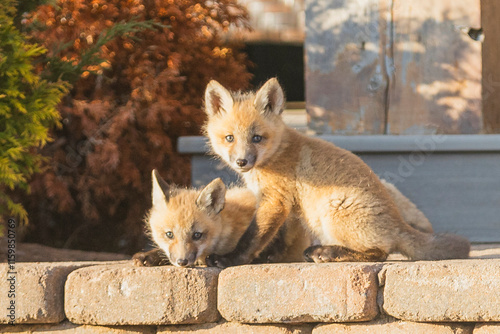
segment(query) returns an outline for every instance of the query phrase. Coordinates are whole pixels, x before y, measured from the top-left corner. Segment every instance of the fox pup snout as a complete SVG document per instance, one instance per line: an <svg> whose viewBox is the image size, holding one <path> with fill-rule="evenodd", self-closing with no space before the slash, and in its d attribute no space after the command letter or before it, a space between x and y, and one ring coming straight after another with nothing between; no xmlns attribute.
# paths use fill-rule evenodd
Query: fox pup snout
<svg viewBox="0 0 500 334"><path fill-rule="evenodd" d="M239 149L235 149L230 152L230 160L234 167L242 172L245 172L253 168L255 164L257 159L257 155L256 148L251 145L251 144L246 147Z"/></svg>
<svg viewBox="0 0 500 334"><path fill-rule="evenodd" d="M189 240L189 235L187 238L183 235L176 236L172 234L172 240L165 242L169 244L168 249L168 254L170 261L173 265L182 267L191 266L196 262L198 254L198 249L195 238L195 234L193 234L191 240Z"/></svg>

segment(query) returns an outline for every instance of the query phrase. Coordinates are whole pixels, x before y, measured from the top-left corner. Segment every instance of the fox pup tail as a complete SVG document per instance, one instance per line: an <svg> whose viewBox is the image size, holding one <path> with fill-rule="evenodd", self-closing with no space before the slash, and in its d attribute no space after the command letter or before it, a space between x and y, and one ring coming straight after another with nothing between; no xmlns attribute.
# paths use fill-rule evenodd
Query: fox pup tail
<svg viewBox="0 0 500 334"><path fill-rule="evenodd" d="M458 235L445 233L439 234L435 234L420 232L410 227L402 236L398 249L402 254L413 260L434 260L457 259L464 259L469 257L470 247L470 242L465 238Z"/></svg>

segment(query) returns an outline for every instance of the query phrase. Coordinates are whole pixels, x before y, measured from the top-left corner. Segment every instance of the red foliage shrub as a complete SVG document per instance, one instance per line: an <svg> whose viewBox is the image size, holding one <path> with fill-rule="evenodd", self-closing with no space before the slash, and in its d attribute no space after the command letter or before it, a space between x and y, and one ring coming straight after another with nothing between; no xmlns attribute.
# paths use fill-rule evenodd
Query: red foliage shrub
<svg viewBox="0 0 500 334"><path fill-rule="evenodd" d="M70 47L51 55L77 61L84 50L94 43L102 31L123 20L152 20L166 26L133 34L130 38L118 38L101 49L103 63L87 68L59 109L62 117L62 127L53 132L54 141L43 148L43 154L50 158L46 171L31 181L32 195L23 202L30 215L31 227L26 239L52 245L98 250L134 252L142 246L143 225L141 220L150 204L150 172L155 167L167 181L186 186L190 181L190 167L188 157L179 155L175 150L178 136L199 134L204 118L201 108L203 91L209 80L213 78L234 89L246 89L251 75L246 70L246 57L233 46L224 45L219 34L232 25L245 25L247 12L232 0L206 1L182 0L58 0L56 6L41 6L27 18L25 24L33 27L43 25L44 29L32 29L32 36L50 50L56 50L61 43L69 43Z"/></svg>

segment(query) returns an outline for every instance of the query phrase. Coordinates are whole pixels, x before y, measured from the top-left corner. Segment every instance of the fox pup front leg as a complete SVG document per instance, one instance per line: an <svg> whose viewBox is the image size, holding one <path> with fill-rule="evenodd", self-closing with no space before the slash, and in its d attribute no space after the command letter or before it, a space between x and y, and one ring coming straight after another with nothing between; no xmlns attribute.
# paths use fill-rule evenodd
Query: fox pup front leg
<svg viewBox="0 0 500 334"><path fill-rule="evenodd" d="M213 254L207 257L207 265L220 267L220 268L251 263L271 242L274 238L278 231L285 221L290 211L280 202L262 201L257 211L256 216L239 241L235 249L231 253L224 255Z"/></svg>
<svg viewBox="0 0 500 334"><path fill-rule="evenodd" d="M227 254L222 255L216 254L211 254L206 258L206 262L207 266L213 267L226 268L232 266L250 263L252 260L248 254L248 250L249 250L252 242L254 242L257 234L257 224L255 218L254 218L238 242L236 248L231 252Z"/></svg>
<svg viewBox="0 0 500 334"><path fill-rule="evenodd" d="M259 256L254 259L252 263L255 264L270 263L274 263L283 262L283 259L286 257L287 253L286 234L286 222L279 230L275 237L259 255Z"/></svg>
<svg viewBox="0 0 500 334"><path fill-rule="evenodd" d="M132 259L135 266L143 266L148 267L169 265L170 263L168 259L162 250L158 248L145 252L139 252L133 255Z"/></svg>
<svg viewBox="0 0 500 334"><path fill-rule="evenodd" d="M345 247L336 245L330 246L311 246L304 251L305 261L318 263L331 262L378 262L383 261L387 258L388 254L377 248L370 249L363 252L356 251Z"/></svg>

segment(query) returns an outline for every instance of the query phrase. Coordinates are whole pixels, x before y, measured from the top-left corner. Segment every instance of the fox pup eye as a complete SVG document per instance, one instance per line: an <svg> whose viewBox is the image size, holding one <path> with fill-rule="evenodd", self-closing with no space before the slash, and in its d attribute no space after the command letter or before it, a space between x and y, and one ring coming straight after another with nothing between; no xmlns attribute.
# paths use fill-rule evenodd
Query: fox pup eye
<svg viewBox="0 0 500 334"><path fill-rule="evenodd" d="M173 239L174 235L173 232L169 231L164 234L168 237L166 238Z"/></svg>
<svg viewBox="0 0 500 334"><path fill-rule="evenodd" d="M192 239L194 240L198 240L201 239L201 238L203 234L200 232L196 232L192 235Z"/></svg>
<svg viewBox="0 0 500 334"><path fill-rule="evenodd" d="M233 142L234 140L234 136L232 135L227 135L225 138L227 142Z"/></svg>
<svg viewBox="0 0 500 334"><path fill-rule="evenodd" d="M258 143L262 141L262 136L258 135L254 135L252 138L252 142L254 143Z"/></svg>

